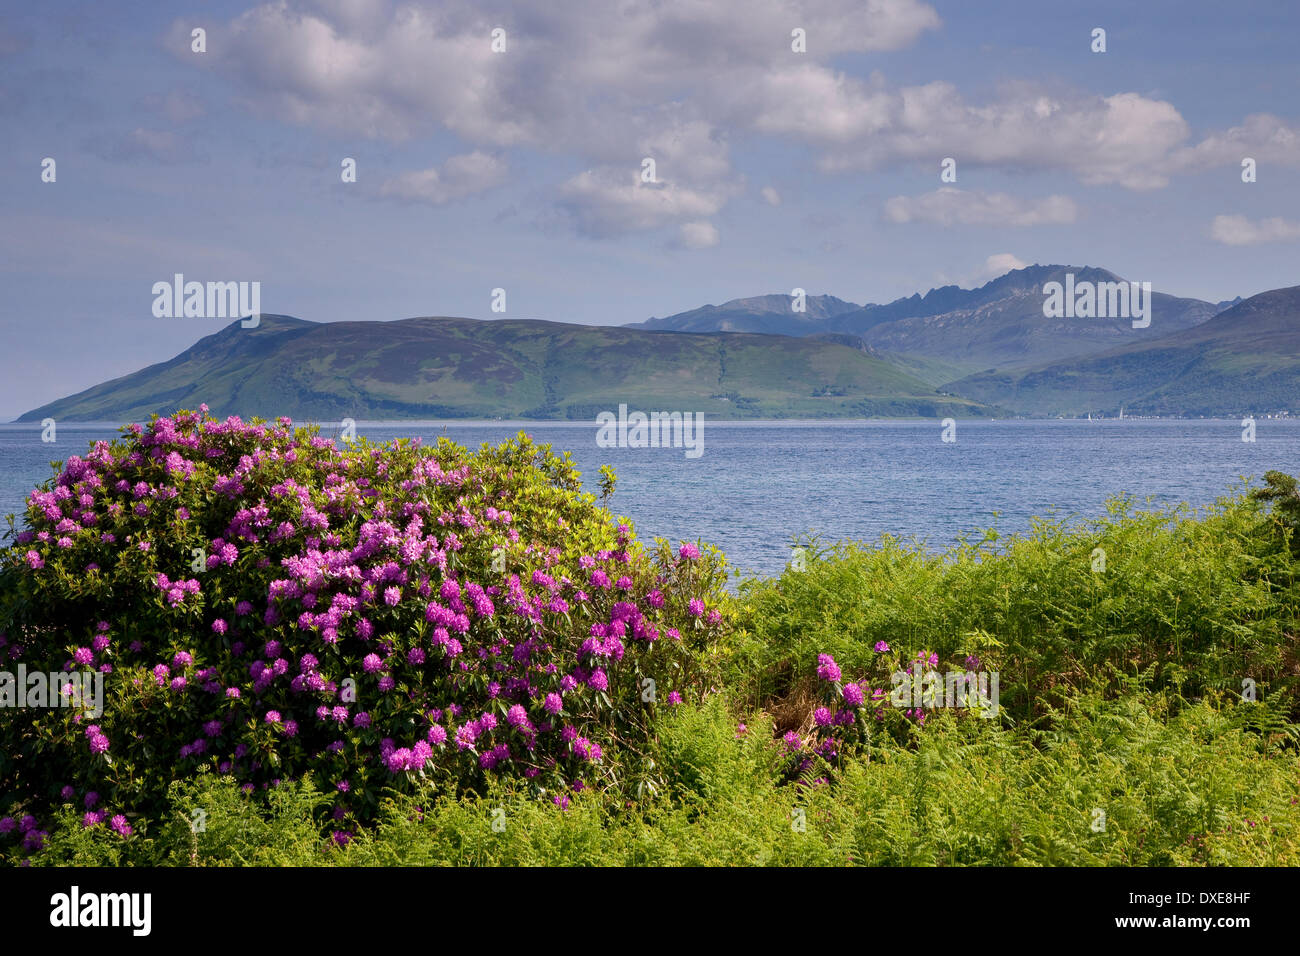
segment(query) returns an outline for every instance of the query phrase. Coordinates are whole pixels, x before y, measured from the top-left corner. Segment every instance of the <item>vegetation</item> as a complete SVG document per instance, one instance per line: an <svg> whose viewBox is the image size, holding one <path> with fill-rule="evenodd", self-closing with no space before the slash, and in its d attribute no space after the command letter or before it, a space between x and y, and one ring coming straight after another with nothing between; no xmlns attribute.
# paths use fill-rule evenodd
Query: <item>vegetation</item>
<svg viewBox="0 0 1300 956"><path fill-rule="evenodd" d="M992 865L1295 865L1300 858L1300 816L1295 753L1269 744L1223 709L1201 702L1170 715L1165 696L1078 700L1050 735L1019 732L990 722L937 719L914 746L847 763L832 784L798 787L773 780L779 756L766 719L751 719L743 735L720 698L684 707L660 722L655 752L679 777L670 795L630 811L591 791L576 795L567 811L506 790L463 799L404 796L385 801L380 821L341 849L320 835L313 812L331 798L308 784L286 785L261 800L242 795L233 782L209 775L174 787L169 813L150 837L122 839L102 827L82 828L79 807L64 810L45 851L30 858L37 865ZM195 808L206 810L206 826L197 833L191 825Z"/></svg>
<svg viewBox="0 0 1300 956"><path fill-rule="evenodd" d="M433 784L451 793L479 792L496 776L518 777L537 797L565 804L569 793L591 785L633 796L664 788L663 773L644 754L656 707L695 698L702 695L704 650L725 625L719 603L725 574L716 555L690 544L648 551L582 490L573 464L521 437L473 455L446 439L430 450L402 441L382 449L363 442L341 449L310 430L186 414L127 429L127 441L100 442L29 499L28 526L0 558L0 651L31 674L97 671L106 678L107 699L49 699L72 685L61 675L38 701L9 699L0 721L0 802L27 810L77 798L92 825L113 819L121 833L159 815L170 783L208 769L232 777L248 793L310 774L336 792L329 818L340 843L374 814L381 797Z"/></svg>
<svg viewBox="0 0 1300 956"><path fill-rule="evenodd" d="M382 663L401 689L394 694L360 683L373 721L400 743L498 716L475 732L506 753L486 767L487 745L437 746L414 770L364 728L346 727L337 763L309 706L297 738L286 740L281 725L302 696L272 681L200 751L179 758L161 744L190 742L204 692L154 682L154 659L185 647L226 686L257 682L226 636L188 626L127 548L114 571L81 568L104 525L67 547L35 538L12 544L0 580L4 629L26 662L78 660L68 627L108 615L110 644L93 651L140 692L112 702L100 723L112 746L96 754L66 711L1 710L0 855L21 864L310 865L500 864L721 865L1295 865L1300 863L1300 713L1295 480L1278 472L1203 509L1145 510L1121 496L1102 518L1075 525L1039 520L1026 535L964 542L940 556L889 538L871 543L805 541L784 574L723 591L721 557L694 544L642 546L577 485L570 465L521 439L472 454L454 446L337 449L308 433L270 426L258 445L303 452L293 468L310 501L360 476L342 462L365 462L371 489L320 530L353 547L379 501L431 501L430 518L463 505L476 517L452 566L417 555L436 600L445 580L501 582L486 501L507 500L520 540L509 542L512 566L553 554L544 576L587 582L588 598L530 623L529 615L467 614L464 650L516 647L543 636L538 672L523 667L514 702L492 696L468 652L465 671L408 652L437 643L423 612L407 617L407 598L369 613L390 648ZM288 608L260 558L291 559L311 543L285 539L281 555L268 540L243 544L233 572L209 569L191 616L205 625L214 608L240 599ZM327 686L366 664L352 618L330 645L319 621L300 627L296 615L246 625L261 640L295 641L294 655L312 654ZM217 491L242 458L195 456L190 515L166 541L187 558L190 528L208 538L241 507ZM997 706L899 705L894 693L931 670L999 676ZM28 534L54 520L47 497L90 473L72 461L32 502ZM638 608L605 668L607 690L591 687L591 652L609 641L625 604ZM100 454L107 475L161 431L158 423ZM616 563L627 568L623 600L601 599L590 573ZM472 479L454 487L435 481L403 500L403 482L428 465ZM171 528L177 515L123 511L118 529ZM461 702L466 718L430 718L428 693ZM580 669L552 728L545 696ZM224 752L239 743L282 762L275 771ZM129 613L145 652L126 651L115 636ZM179 422L180 435L223 433L196 416ZM166 484L167 455L136 462ZM111 517L113 481L89 506ZM506 731L516 704L534 735ZM529 596L551 601L551 588L530 578ZM252 469L242 495L264 494ZM267 727L264 709L280 709L281 728ZM96 815L108 806L122 825Z"/></svg>
<svg viewBox="0 0 1300 956"><path fill-rule="evenodd" d="M1193 327L1163 332L1159 337L1096 353L979 373L945 384L944 389L979 401L1003 404L1028 417L1079 416L1093 412L1112 416L1125 407L1129 415L1226 417L1295 412L1296 381L1300 370L1300 339L1295 318L1300 310L1300 286L1257 294ZM1161 304L1157 298L1150 331L1155 332L1162 324Z"/></svg>
<svg viewBox="0 0 1300 956"><path fill-rule="evenodd" d="M235 322L169 360L26 412L19 422L138 420L207 402L230 413L322 420L499 419L590 420L610 408L611 381L631 410L696 412L715 419L813 418L1076 417L1099 415L1222 417L1292 413L1300 362L1300 287L1271 290L1231 305L1151 293L1149 325L1134 329L1130 316L1043 318L1043 288L1072 274L1080 282L1111 283L1119 278L1101 268L1036 265L1008 273L973 291L947 287L890 303L860 307L828 296L810 296L799 313L788 295L743 299L629 327L587 326L544 321L443 318L321 323L268 314L252 329Z"/></svg>
<svg viewBox="0 0 1300 956"><path fill-rule="evenodd" d="M175 358L30 411L18 420L122 421L142 419L207 402L230 413L250 416L280 414L302 420L483 418L593 420L600 411L610 411L610 383L619 382L619 398L635 411L693 411L712 419L873 417L981 417L995 413L987 405L941 394L920 379L859 347L814 339L735 333L693 334L518 320L481 321L452 318L424 318L385 322L313 322L265 314L257 328L244 329L239 322L204 338Z"/></svg>

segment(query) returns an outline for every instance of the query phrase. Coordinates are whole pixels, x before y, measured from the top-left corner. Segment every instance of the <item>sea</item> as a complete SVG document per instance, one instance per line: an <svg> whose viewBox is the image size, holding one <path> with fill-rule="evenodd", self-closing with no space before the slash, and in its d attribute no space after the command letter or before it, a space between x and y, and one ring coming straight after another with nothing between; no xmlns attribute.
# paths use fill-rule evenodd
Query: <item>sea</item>
<svg viewBox="0 0 1300 956"><path fill-rule="evenodd" d="M959 421L946 432L937 421L704 421L699 455L680 447L602 447L597 423L493 422L358 422L357 433L377 442L418 435L431 444L443 435L467 447L498 443L522 431L559 451L570 451L589 491L598 491L600 465L612 465L618 478L610 510L632 520L639 538L708 542L720 548L740 574L771 575L789 563L796 538L813 533L826 542L843 539L873 542L887 533L938 552L965 536L978 539L990 528L1002 536L1029 531L1034 516L1080 521L1104 514L1109 497L1127 493L1146 506L1206 505L1273 470L1300 473L1300 419L1263 418L1248 427L1242 420L1156 419ZM58 422L55 443L43 442L39 424L0 424L0 517L14 512L21 527L25 495L53 474L50 462L85 452L93 441L118 437L118 425ZM322 423L321 434L338 435L337 423Z"/></svg>

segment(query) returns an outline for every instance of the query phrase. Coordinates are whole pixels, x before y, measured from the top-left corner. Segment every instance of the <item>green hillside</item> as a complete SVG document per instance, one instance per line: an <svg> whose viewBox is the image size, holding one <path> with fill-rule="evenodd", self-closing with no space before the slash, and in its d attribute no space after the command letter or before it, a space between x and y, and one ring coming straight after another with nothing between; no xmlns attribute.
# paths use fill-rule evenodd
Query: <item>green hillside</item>
<svg viewBox="0 0 1300 956"><path fill-rule="evenodd" d="M1210 302L1152 292L1150 326L1134 329L1129 317L1046 318L1043 313L1045 283L1064 282L1071 273L1077 282L1119 282L1114 272L1088 266L1033 265L1006 273L973 290L949 285L887 303L861 306L830 296L810 296L803 313L793 313L789 295L770 295L739 299L641 323L635 327L694 332L739 331L805 336L837 332L859 337L865 344L932 385L986 370L1030 367L1163 337L1206 321L1222 308Z"/></svg>
<svg viewBox="0 0 1300 956"><path fill-rule="evenodd" d="M715 418L983 416L996 410L962 398L942 395L918 378L863 349L836 341L741 333L693 334L519 320L484 321L456 318L417 318L385 322L313 323L290 317L266 315L256 329L243 329L237 321L170 360L29 411L18 420L134 420L206 402L216 413L306 419L521 418L586 420L626 402L631 409L696 411Z"/></svg>
<svg viewBox="0 0 1300 956"><path fill-rule="evenodd" d="M846 331L856 331L875 349L915 361L948 363L959 368L959 376L984 370L1030 367L1043 363L1099 353L1138 342L1150 341L1191 328L1210 319L1218 309L1212 303L1152 292L1150 327L1134 329L1130 317L1044 317L1044 284L1065 281L1066 273L1073 273L1077 281L1099 283L1120 281L1119 277L1103 269L1066 266L1032 266L1009 274L967 294L959 290L932 307L943 311L890 318L904 310L887 307L836 316L828 324Z"/></svg>
<svg viewBox="0 0 1300 956"><path fill-rule="evenodd" d="M963 378L942 387L977 400L1009 405L1026 416L1115 414L1122 408L1134 415L1226 416L1275 413L1279 411L1300 412L1300 290L1299 286L1262 293L1242 302L1202 324L1166 337L1079 359L1045 364L1026 370L981 373Z"/></svg>

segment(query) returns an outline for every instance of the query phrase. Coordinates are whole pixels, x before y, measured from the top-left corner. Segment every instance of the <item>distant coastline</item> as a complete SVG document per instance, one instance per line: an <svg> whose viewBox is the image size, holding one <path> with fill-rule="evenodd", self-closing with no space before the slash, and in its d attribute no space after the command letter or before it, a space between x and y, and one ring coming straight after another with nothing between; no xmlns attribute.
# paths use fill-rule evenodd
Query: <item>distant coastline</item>
<svg viewBox="0 0 1300 956"><path fill-rule="evenodd" d="M596 427L595 419L515 418L506 419L484 418L398 419L354 419L357 426L402 427L503 427L516 425L531 427ZM1094 415L1090 420L1087 416L1058 416L1054 417L1022 416L956 418L966 424L1013 423L1049 424L1056 422L1128 422L1145 421L1168 422L1236 422L1240 417L1229 415L1126 415L1122 419L1117 416ZM836 417L826 418L753 418L737 419L707 418L708 424L731 427L774 425L813 425L830 426L881 423L920 424L936 424L941 420L936 417L882 417L865 418ZM59 420L59 427L117 429L132 422L147 423L148 418L129 420ZM294 419L295 426L342 427L342 420ZM0 422L0 428L10 427L40 431L40 421L13 420ZM1260 421L1300 421L1300 415L1269 413L1250 416ZM266 420L274 420L274 416L259 416ZM240 417L250 421L252 416Z"/></svg>

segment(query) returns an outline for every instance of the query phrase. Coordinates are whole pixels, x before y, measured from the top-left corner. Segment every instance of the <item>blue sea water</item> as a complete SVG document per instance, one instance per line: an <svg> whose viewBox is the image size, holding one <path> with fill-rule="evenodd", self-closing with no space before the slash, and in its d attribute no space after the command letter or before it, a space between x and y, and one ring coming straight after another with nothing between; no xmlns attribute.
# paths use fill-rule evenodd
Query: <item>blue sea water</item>
<svg viewBox="0 0 1300 956"><path fill-rule="evenodd" d="M829 539L876 540L883 533L923 540L932 548L944 548L965 532L977 537L989 526L1004 534L1029 530L1031 516L1091 517L1104 513L1106 498L1122 492L1158 504L1209 504L1244 478L1258 478L1269 469L1300 473L1300 420L1259 419L1254 442L1244 442L1240 420L958 421L954 443L942 442L939 422L876 421L704 423L703 455L689 459L681 448L600 448L595 423L359 423L358 433L378 441L421 435L428 444L443 435L470 447L503 440L523 430L558 450L570 451L590 490L597 491L600 465L612 464L619 478L611 509L632 519L640 536L707 541L720 547L738 569L767 575L788 563L793 535L814 531ZM114 425L58 423L57 443L42 443L39 425L0 424L0 515L22 514L25 494L52 474L48 462L84 453L93 440L117 437Z"/></svg>

